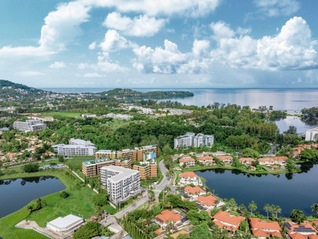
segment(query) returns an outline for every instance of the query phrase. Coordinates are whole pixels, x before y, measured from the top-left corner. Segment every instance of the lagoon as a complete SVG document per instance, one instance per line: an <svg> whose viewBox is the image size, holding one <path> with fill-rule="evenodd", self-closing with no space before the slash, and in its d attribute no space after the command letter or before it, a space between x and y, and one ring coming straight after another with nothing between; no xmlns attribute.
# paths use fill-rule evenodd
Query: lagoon
<svg viewBox="0 0 318 239"><path fill-rule="evenodd" d="M55 192L65 189L65 187L59 179L54 177L46 176L44 177L20 178L16 179L0 180L0 217L7 215L23 207L33 200Z"/></svg>
<svg viewBox="0 0 318 239"><path fill-rule="evenodd" d="M317 188L318 182L318 165L312 165L302 165L302 173L298 173L290 175L280 174L282 175L253 175L245 173L242 173L236 170L214 170L200 171L196 172L199 176L204 178L209 189L220 197L229 199L234 198L238 205L243 204L247 207L252 200L255 201L258 207L257 211L265 215L263 208L266 203L270 204L279 205L282 209L282 216L289 217L292 210L297 209L303 210L306 215L310 215L314 213L311 210L311 205L318 202L318 192Z"/></svg>

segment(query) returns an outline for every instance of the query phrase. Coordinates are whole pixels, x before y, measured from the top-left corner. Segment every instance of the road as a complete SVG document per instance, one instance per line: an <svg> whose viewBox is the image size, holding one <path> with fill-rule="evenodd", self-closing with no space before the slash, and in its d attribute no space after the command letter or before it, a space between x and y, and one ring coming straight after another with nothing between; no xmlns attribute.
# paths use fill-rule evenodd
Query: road
<svg viewBox="0 0 318 239"><path fill-rule="evenodd" d="M159 164L159 168L163 176L163 178L161 182L157 185L155 186L155 190L154 190L156 198L157 198L162 190L167 187L168 183L169 184L171 180L170 176L169 179L166 175L168 171L166 167L165 168L164 160L161 160Z"/></svg>

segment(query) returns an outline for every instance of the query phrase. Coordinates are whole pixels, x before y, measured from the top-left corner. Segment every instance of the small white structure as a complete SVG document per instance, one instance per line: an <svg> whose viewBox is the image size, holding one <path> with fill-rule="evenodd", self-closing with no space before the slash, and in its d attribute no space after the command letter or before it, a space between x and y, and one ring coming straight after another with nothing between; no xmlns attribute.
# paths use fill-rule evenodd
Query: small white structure
<svg viewBox="0 0 318 239"><path fill-rule="evenodd" d="M80 227L84 221L82 218L71 214L68 215L64 217L59 217L47 223L47 228L52 231L55 232L59 233L66 232L73 230L74 230Z"/></svg>
<svg viewBox="0 0 318 239"><path fill-rule="evenodd" d="M318 139L318 127L311 129L306 131L305 140L306 141L317 141Z"/></svg>

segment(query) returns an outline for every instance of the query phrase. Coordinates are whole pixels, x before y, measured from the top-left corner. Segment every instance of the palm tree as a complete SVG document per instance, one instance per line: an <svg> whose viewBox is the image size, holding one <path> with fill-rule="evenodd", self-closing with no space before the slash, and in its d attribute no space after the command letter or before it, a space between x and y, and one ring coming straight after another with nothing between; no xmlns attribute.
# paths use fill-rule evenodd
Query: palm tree
<svg viewBox="0 0 318 239"><path fill-rule="evenodd" d="M306 217L303 211L297 209L293 209L291 213L291 216L290 217L292 221L298 224L302 223L306 218Z"/></svg>
<svg viewBox="0 0 318 239"><path fill-rule="evenodd" d="M318 214L318 203L314 203L311 207L312 211L316 212L317 216Z"/></svg>
<svg viewBox="0 0 318 239"><path fill-rule="evenodd" d="M274 214L275 212L276 219L278 217L278 213L281 213L282 209L277 205L272 205L273 209L272 210Z"/></svg>
<svg viewBox="0 0 318 239"><path fill-rule="evenodd" d="M265 204L264 209L263 207L264 210L267 214L267 219L269 217L269 213L271 209L270 210L271 206L269 204Z"/></svg>
<svg viewBox="0 0 318 239"><path fill-rule="evenodd" d="M251 214L255 211L257 210L257 205L254 201L250 201L252 202L248 205L248 207L251 212Z"/></svg>

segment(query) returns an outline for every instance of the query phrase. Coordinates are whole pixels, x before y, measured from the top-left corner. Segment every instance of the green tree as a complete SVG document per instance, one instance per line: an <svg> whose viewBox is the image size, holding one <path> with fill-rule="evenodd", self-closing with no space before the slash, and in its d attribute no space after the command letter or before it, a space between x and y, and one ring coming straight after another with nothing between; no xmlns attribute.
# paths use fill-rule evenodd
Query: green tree
<svg viewBox="0 0 318 239"><path fill-rule="evenodd" d="M306 218L306 217L303 211L302 210L294 209L293 209L291 213L290 217L292 221L298 224L302 223Z"/></svg>
<svg viewBox="0 0 318 239"><path fill-rule="evenodd" d="M107 204L107 194L101 193L96 195L95 195L93 199L94 204L97 206L101 207Z"/></svg>
<svg viewBox="0 0 318 239"><path fill-rule="evenodd" d="M206 223L202 223L204 224L197 225L194 227L190 234L190 238L193 239L203 239L201 238L208 239L212 239L213 237L211 233L207 224Z"/></svg>
<svg viewBox="0 0 318 239"><path fill-rule="evenodd" d="M28 164L23 167L24 172L31 173L31 172L35 172L39 171L39 165L37 164Z"/></svg>
<svg viewBox="0 0 318 239"><path fill-rule="evenodd" d="M76 239L84 239L91 238L100 234L100 226L102 226L98 223L92 221L87 223L81 227L73 234L73 238Z"/></svg>
<svg viewBox="0 0 318 239"><path fill-rule="evenodd" d="M315 211L318 216L318 203L314 203L311 207L311 209L314 213Z"/></svg>
<svg viewBox="0 0 318 239"><path fill-rule="evenodd" d="M267 214L267 219L269 217L269 213L271 210L271 205L269 204L265 204L263 208L264 210Z"/></svg>
<svg viewBox="0 0 318 239"><path fill-rule="evenodd" d="M254 201L250 201L252 202L248 205L248 207L251 212L252 213L257 210L257 205Z"/></svg>

